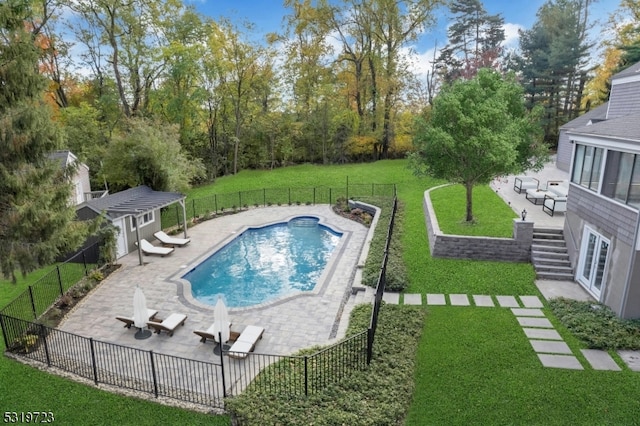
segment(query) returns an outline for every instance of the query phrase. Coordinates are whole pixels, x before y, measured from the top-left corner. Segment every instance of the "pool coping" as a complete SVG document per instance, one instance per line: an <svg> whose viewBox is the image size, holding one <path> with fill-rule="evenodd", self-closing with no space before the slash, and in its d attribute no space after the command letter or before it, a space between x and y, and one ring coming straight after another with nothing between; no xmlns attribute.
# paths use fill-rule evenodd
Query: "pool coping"
<svg viewBox="0 0 640 426"><path fill-rule="evenodd" d="M243 307L227 307L230 314L255 312L273 307L298 298L322 295L330 282L339 260L351 239L352 231L346 230L327 222L327 218L318 214L295 214L279 220L272 221L259 225L242 225L235 232L216 244L207 251L186 265L182 265L179 270L165 280L177 286L178 297L181 302L191 308L204 312L213 312L214 306L198 301L192 294L190 282L181 277L195 268L211 256L235 240L241 234L251 229L258 229L289 222L294 219L304 217L310 217L318 220L318 224L341 234L340 241L336 247L312 290L298 292L274 298L262 303Z"/></svg>

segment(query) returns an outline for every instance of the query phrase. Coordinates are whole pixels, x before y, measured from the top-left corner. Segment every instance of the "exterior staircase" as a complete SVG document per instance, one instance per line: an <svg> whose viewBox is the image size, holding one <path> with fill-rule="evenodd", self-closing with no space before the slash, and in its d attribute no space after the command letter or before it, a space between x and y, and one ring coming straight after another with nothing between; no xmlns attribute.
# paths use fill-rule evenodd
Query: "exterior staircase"
<svg viewBox="0 0 640 426"><path fill-rule="evenodd" d="M533 240L531 248L531 257L532 263L536 272L537 279L552 280L561 280L574 281L574 276L573 269L570 262L562 229L546 228L534 228L533 233Z"/></svg>

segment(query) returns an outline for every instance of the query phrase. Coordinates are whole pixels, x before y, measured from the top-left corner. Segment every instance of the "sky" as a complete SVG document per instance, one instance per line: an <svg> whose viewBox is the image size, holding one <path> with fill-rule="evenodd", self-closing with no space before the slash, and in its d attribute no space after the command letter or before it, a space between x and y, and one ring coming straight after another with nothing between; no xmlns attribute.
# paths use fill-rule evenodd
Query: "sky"
<svg viewBox="0 0 640 426"><path fill-rule="evenodd" d="M254 39L264 40L264 35L271 32L281 32L285 29L283 19L290 11L284 7L282 0L191 0L199 12L216 20L222 17L227 18L236 23L249 22L255 25ZM506 47L518 47L518 29L529 29L536 20L536 12L547 0L484 0L483 4L489 14L501 14L505 20ZM446 44L446 31L449 13L445 8L436 13L439 17L436 28L428 30L411 48L415 51L414 62L414 71L418 74L425 74L430 68L430 61L433 56L433 50L436 43L440 48ZM592 38L597 42L606 28L602 27L606 22L610 14L618 8L620 0L597 0L590 8L591 21L597 19L602 22L594 28ZM593 57L597 59L598 55L594 53Z"/></svg>

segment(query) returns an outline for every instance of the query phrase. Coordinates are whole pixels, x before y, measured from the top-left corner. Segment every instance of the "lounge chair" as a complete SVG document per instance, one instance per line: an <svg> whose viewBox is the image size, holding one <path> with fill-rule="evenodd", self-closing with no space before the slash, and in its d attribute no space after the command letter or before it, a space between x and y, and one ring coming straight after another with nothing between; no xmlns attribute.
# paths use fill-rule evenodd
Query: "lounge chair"
<svg viewBox="0 0 640 426"><path fill-rule="evenodd" d="M164 246L176 247L174 246L184 246L190 242L190 238L179 238L173 237L168 235L162 231L159 231L153 234Z"/></svg>
<svg viewBox="0 0 640 426"><path fill-rule="evenodd" d="M124 327L129 328L133 325L135 321L133 317L130 317L116 316L116 319L121 321L125 323ZM152 322L155 317L155 316L158 312L157 310L149 309L147 309L148 319Z"/></svg>
<svg viewBox="0 0 640 426"><path fill-rule="evenodd" d="M218 336L214 334L214 324L212 324L208 329L204 331L200 330L194 330L194 333L199 336L200 336L200 342L205 343L207 339L214 340L212 341L217 342L217 340ZM234 334L234 333L230 331L230 340L236 340L232 338ZM231 327L231 323L229 323L229 327Z"/></svg>
<svg viewBox="0 0 640 426"><path fill-rule="evenodd" d="M177 327L182 325L183 327L188 315L173 313L168 317L160 322L154 321L148 321L147 324L149 328L153 328L155 333L159 334L163 331L167 332L171 337Z"/></svg>
<svg viewBox="0 0 640 426"><path fill-rule="evenodd" d="M255 345L259 339L261 339L264 332L264 328L259 326L255 326L249 325L240 334L235 342L231 347L227 353L229 357L240 359L243 359L247 357L249 352L251 352L255 349Z"/></svg>
<svg viewBox="0 0 640 426"><path fill-rule="evenodd" d="M141 239L140 244L141 242L141 248L144 253L148 255L156 254L157 255L165 256L172 253L174 250L174 248L162 247L158 247L154 246L149 242L145 239Z"/></svg>

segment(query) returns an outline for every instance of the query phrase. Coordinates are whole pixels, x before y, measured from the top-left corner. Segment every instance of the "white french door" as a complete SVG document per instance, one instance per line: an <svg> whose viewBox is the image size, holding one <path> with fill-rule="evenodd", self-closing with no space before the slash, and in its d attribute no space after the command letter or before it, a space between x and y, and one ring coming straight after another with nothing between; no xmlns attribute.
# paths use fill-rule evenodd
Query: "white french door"
<svg viewBox="0 0 640 426"><path fill-rule="evenodd" d="M590 228L585 226L583 237L578 266L577 280L590 292L599 300L604 286L604 280L610 244L610 241Z"/></svg>

